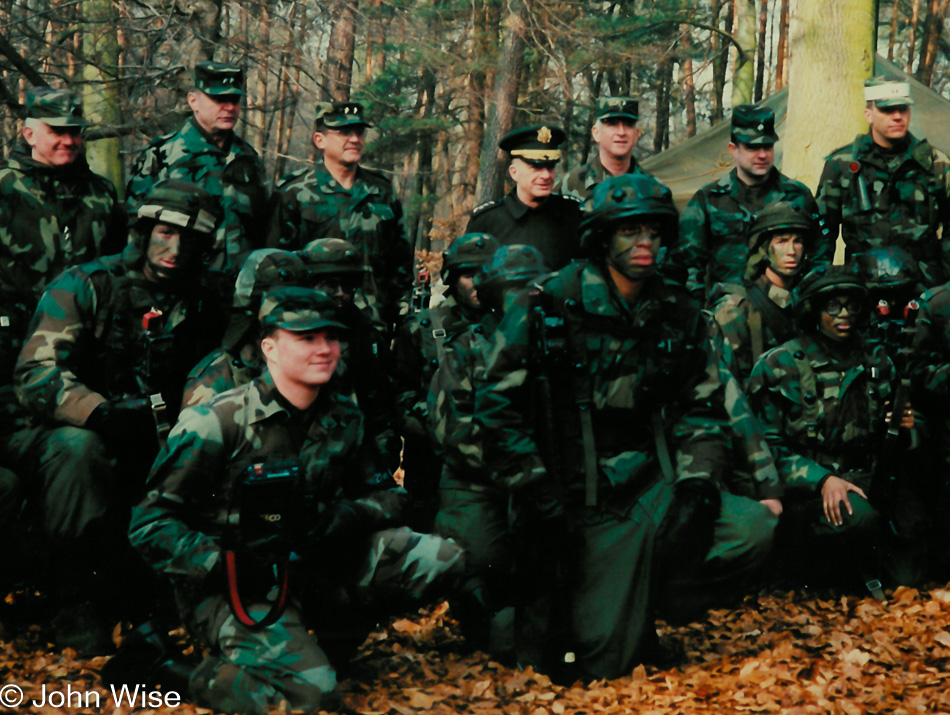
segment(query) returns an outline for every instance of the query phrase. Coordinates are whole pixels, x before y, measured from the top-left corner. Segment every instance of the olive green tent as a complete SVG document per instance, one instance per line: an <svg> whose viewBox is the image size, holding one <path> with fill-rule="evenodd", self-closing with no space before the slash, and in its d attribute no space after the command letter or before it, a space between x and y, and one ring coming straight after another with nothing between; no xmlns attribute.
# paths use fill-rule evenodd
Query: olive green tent
<svg viewBox="0 0 950 715"><path fill-rule="evenodd" d="M677 205L681 210L696 191L704 185L716 180L732 169L732 158L727 147L730 134L730 122L726 119L706 131L642 162L642 167L667 184L673 192ZM950 101L920 83L884 58L876 56L875 73L898 77L910 83L914 104L911 117L911 131L915 136L925 138L938 149L950 156ZM784 134L788 92L785 88L762 101L759 105L772 108L776 117L776 131L780 138L776 148L776 165L781 167L782 145L781 138ZM833 121L833 113L817 111L815 121ZM827 147L828 154L838 147Z"/></svg>

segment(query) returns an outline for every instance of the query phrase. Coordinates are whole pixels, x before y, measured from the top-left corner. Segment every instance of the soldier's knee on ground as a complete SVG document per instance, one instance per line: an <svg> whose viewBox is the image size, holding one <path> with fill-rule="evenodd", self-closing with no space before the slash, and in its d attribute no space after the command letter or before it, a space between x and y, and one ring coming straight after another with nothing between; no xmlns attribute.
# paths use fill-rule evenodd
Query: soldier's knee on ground
<svg viewBox="0 0 950 715"><path fill-rule="evenodd" d="M453 541L431 534L422 534L405 527L374 532L371 536L368 557L358 573L357 585L365 597L372 598L388 595L408 597L419 600L455 589L464 578L466 569L463 549Z"/></svg>

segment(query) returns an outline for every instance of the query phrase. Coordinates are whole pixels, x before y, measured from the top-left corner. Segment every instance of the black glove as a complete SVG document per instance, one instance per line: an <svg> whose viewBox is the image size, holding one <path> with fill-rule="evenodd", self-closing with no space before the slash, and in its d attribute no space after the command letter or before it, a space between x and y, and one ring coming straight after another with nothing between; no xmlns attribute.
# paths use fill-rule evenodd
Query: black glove
<svg viewBox="0 0 950 715"><path fill-rule="evenodd" d="M118 443L128 439L155 438L156 429L148 400L144 398L129 399L111 400L99 405L89 416L85 424L86 428L94 431L106 440Z"/></svg>
<svg viewBox="0 0 950 715"><path fill-rule="evenodd" d="M305 547L301 554L305 559L322 567L344 571L346 566L354 566L353 562L359 553L364 551L364 539L369 534L372 527L363 511L354 501L347 499L339 499L331 504L307 535Z"/></svg>

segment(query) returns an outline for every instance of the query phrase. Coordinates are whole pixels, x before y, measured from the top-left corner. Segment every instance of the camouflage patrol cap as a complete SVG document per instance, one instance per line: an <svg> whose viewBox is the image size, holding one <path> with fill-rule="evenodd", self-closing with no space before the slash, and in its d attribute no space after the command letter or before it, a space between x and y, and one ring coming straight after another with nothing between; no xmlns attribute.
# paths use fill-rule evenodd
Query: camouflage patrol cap
<svg viewBox="0 0 950 715"><path fill-rule="evenodd" d="M518 158L530 164L546 164L560 160L561 152L559 148L566 138L565 132L559 127L552 125L534 125L513 130L505 134L499 142L499 148L506 152L513 158Z"/></svg>
<svg viewBox="0 0 950 715"><path fill-rule="evenodd" d="M598 120L602 120L616 118L623 118L628 119L634 122L638 121L639 109L639 103L637 99L626 97L606 97L597 99L597 104L596 115Z"/></svg>
<svg viewBox="0 0 950 715"><path fill-rule="evenodd" d="M864 97L867 102L874 102L877 107L881 108L913 105L914 103L910 96L910 83L896 78L885 76L877 76L864 81Z"/></svg>
<svg viewBox="0 0 950 715"><path fill-rule="evenodd" d="M917 292L923 292L920 287L923 277L917 261L909 252L898 246L884 246L869 250L858 255L855 258L859 273L870 290L884 290L907 289Z"/></svg>
<svg viewBox="0 0 950 715"><path fill-rule="evenodd" d="M69 90L45 87L33 88L27 93L26 104L26 117L40 120L47 125L57 127L84 127L89 124L83 116L83 106L79 95Z"/></svg>
<svg viewBox="0 0 950 715"><path fill-rule="evenodd" d="M658 180L648 174L625 174L608 178L596 185L583 206L583 216L580 227L584 235L584 243L590 250L592 241L625 219L633 217L659 219L662 224L662 239L675 240L678 234L678 214L670 189Z"/></svg>
<svg viewBox="0 0 950 715"><path fill-rule="evenodd" d="M214 232L221 217L221 209L219 201L208 192L196 184L179 180L163 180L154 185L137 212L138 220L152 220L157 222L186 228L201 234L210 234Z"/></svg>
<svg viewBox="0 0 950 715"><path fill-rule="evenodd" d="M303 260L294 252L280 249L269 248L254 250L244 261L236 279L232 305L235 309L256 310L259 306L264 292L272 288L285 285L302 286L306 278L306 271Z"/></svg>
<svg viewBox="0 0 950 715"><path fill-rule="evenodd" d="M206 61L197 63L194 68L195 88L210 96L229 96L245 94L245 81L243 69L235 65Z"/></svg>
<svg viewBox="0 0 950 715"><path fill-rule="evenodd" d="M442 273L443 280L447 282L459 275L477 270L490 260L499 246L498 241L489 233L468 233L454 239L448 248L443 254Z"/></svg>
<svg viewBox="0 0 950 715"><path fill-rule="evenodd" d="M535 247L519 244L512 244L498 249L488 262L484 264L475 276L475 286L479 293L486 289L509 283L520 283L524 284L551 271L545 266L543 256Z"/></svg>
<svg viewBox="0 0 950 715"><path fill-rule="evenodd" d="M306 332L329 329L344 331L348 328L340 319L336 300L322 291L294 286L282 286L269 290L264 296L258 316L262 328L265 332L271 329L279 328L293 332Z"/></svg>
<svg viewBox="0 0 950 715"><path fill-rule="evenodd" d="M740 143L750 146L769 146L777 142L779 138L775 132L774 127L775 116L773 110L767 107L758 107L746 104L737 106L733 110L731 125L731 139L733 143Z"/></svg>
<svg viewBox="0 0 950 715"><path fill-rule="evenodd" d="M809 272L802 280L793 292L791 305L801 327L809 330L815 328L819 307L822 301L834 295L849 295L853 296L866 304L868 299L868 290L853 266L821 266ZM866 309L861 315L866 315Z"/></svg>
<svg viewBox="0 0 950 715"><path fill-rule="evenodd" d="M337 128L351 126L357 126L372 127L373 125L366 119L363 105L356 102L319 102L316 107L315 119L318 126L324 126L330 128Z"/></svg>
<svg viewBox="0 0 950 715"><path fill-rule="evenodd" d="M352 243L346 240L337 238L319 238L309 242L298 254L310 275L353 273L364 273L370 270L364 263L361 254Z"/></svg>

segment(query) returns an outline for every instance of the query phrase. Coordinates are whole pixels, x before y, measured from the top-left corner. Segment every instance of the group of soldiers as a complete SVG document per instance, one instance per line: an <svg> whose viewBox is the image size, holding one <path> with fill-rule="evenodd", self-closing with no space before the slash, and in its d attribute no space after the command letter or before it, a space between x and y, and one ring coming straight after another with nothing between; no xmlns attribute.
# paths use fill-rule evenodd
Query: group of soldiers
<svg viewBox="0 0 950 715"><path fill-rule="evenodd" d="M774 115L764 107L736 106L731 121L732 172L698 191L680 217L669 189L636 164L638 101L618 96L597 101L592 161L557 179L563 130L544 124L514 129L500 141L514 189L473 211L466 233L451 242L431 286L413 284L413 257L391 181L361 164L368 120L360 103L320 103L312 139L322 158L267 190L260 158L236 133L245 82L240 68L207 61L196 66L187 122L145 148L134 165L124 205L82 157L82 104L68 90L36 89L28 94L22 141L0 170L0 364L4 370L0 453L0 538L21 545L25 531L43 537L43 587L53 607L52 638L87 654L109 652L116 621L179 620L207 650L200 663L178 663L155 627L135 629L103 677L162 683L217 711L262 713L275 706L311 710L337 707L336 674L364 634L392 611L446 597L468 641L506 663L539 667L560 680L619 677L641 661L668 662L672 654L658 641L653 620L687 621L767 584L827 584L871 591L948 576L944 534L950 415L941 403L950 386L950 256L942 236L950 207L947 159L908 132L912 101L907 83L874 77L864 87L869 132L829 156L817 196L774 168ZM839 229L846 247L846 266L830 265Z"/></svg>

